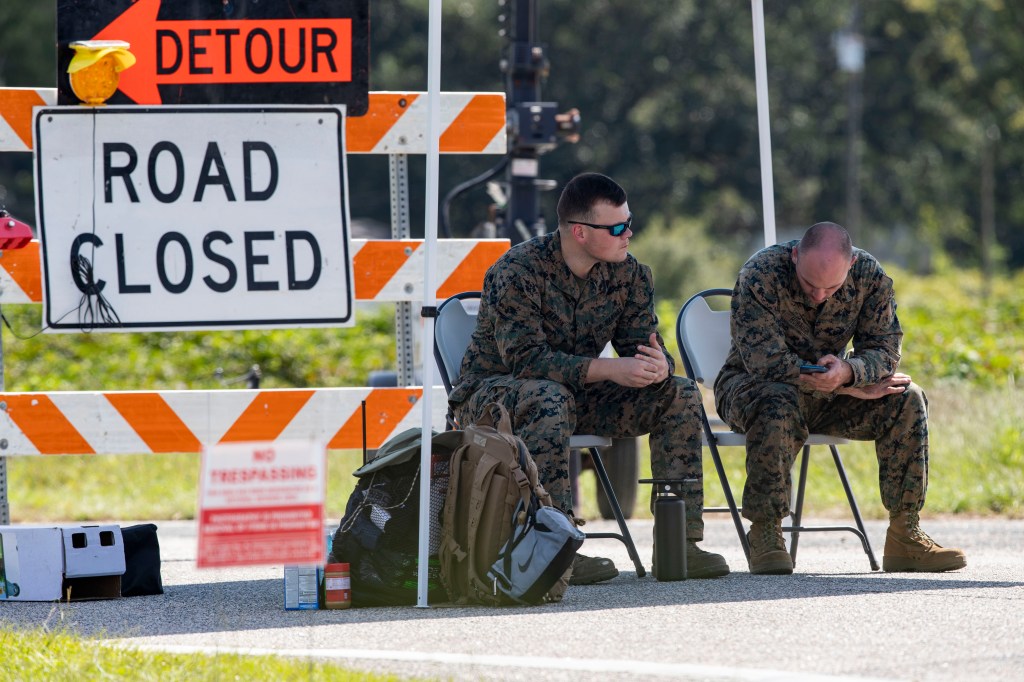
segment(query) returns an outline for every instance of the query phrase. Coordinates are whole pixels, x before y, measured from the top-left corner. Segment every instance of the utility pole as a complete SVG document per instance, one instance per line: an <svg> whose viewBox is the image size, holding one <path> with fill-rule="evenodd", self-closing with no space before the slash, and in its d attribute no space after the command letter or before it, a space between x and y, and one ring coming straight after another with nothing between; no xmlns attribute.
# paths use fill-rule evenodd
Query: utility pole
<svg viewBox="0 0 1024 682"><path fill-rule="evenodd" d="M996 184L995 167L995 155L1000 133L996 124L985 125L982 131L982 148L980 190L980 221L979 248L984 287L984 295L987 300L991 292L991 284L994 273L993 251L995 247L995 188Z"/></svg>
<svg viewBox="0 0 1024 682"><path fill-rule="evenodd" d="M861 156L861 134L863 110L863 75L865 60L864 38L861 32L861 10L860 3L855 1L851 5L849 22L845 28L836 34L835 44L839 69L847 74L847 135L845 205L846 205L845 226L851 233L857 235L858 241L865 242L861 230L861 185L860 178Z"/></svg>

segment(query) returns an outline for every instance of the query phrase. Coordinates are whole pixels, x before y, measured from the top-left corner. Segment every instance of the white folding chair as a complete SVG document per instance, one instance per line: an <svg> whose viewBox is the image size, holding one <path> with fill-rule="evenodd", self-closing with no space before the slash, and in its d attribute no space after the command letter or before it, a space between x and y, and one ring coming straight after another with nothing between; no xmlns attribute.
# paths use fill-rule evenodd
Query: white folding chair
<svg viewBox="0 0 1024 682"><path fill-rule="evenodd" d="M442 380L448 394L459 374L463 357L469 345L476 323L480 292L463 292L449 297L438 306L435 323L434 354ZM604 491L619 529L620 533L586 533L587 539L616 539L623 542L634 565L638 577L644 577L646 573L630 534L598 448L612 446L611 438L593 435L573 434L570 439L570 449L587 449L591 455L598 480ZM449 406L448 417L449 426L455 426L454 414Z"/></svg>
<svg viewBox="0 0 1024 682"><path fill-rule="evenodd" d="M795 564L800 532L846 531L858 535L873 571L880 569L869 543L862 519L837 446L846 443L846 439L812 433L803 447L792 525L783 527L783 531L791 533L791 556ZM708 303L708 298L725 297L727 303L732 294L730 289L709 289L694 295L682 307L677 317L676 332L678 347L688 377L711 391L731 347L730 310L713 310ZM843 486L857 527L843 526L801 526L810 448L814 445L827 445L830 449L838 474ZM745 435L733 431L720 419L710 419L702 408L703 443L710 450L726 499L727 507L705 507L706 512L730 512L745 554L749 558L750 551L740 514L741 508L737 507L720 456L719 447L746 447Z"/></svg>

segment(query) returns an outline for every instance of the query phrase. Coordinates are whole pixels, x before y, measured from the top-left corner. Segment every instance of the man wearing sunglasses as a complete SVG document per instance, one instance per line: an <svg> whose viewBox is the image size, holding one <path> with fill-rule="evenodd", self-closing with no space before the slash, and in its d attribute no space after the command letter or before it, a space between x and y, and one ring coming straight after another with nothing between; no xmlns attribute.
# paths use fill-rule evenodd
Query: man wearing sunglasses
<svg viewBox="0 0 1024 682"><path fill-rule="evenodd" d="M500 402L509 410L515 433L523 439L536 461L541 479L556 505L571 513L572 501L569 477L569 437L575 432L614 437L649 435L653 478L701 480L700 394L692 381L674 375L674 364L657 330L652 272L628 253L632 222L625 191L608 176L587 172L572 179L563 190L557 206L558 230L515 246L487 271L476 326L461 368L460 377L448 398L460 423L477 422L489 402ZM699 482L685 490L688 576L695 579L725 576L729 570L724 558L695 546L703 538L703 492ZM578 556L570 584L587 584L614 578L618 573L611 560ZM619 357L600 357L610 341Z"/></svg>

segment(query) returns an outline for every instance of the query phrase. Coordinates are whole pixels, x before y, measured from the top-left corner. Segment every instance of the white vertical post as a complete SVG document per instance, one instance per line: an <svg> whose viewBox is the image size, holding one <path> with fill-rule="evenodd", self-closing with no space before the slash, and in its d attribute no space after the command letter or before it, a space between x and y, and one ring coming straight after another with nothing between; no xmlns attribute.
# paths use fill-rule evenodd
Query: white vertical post
<svg viewBox="0 0 1024 682"><path fill-rule="evenodd" d="M10 521L8 497L7 470L7 458L0 455L0 525L9 525ZM5 391L5 380L3 360L3 353L2 334L0 334L0 391ZM5 439L0 448L6 449L7 443Z"/></svg>
<svg viewBox="0 0 1024 682"><path fill-rule="evenodd" d="M758 125L764 228L764 239L766 247L776 243L776 233L771 141L769 114L763 0L751 0L752 7Z"/></svg>
<svg viewBox="0 0 1024 682"><path fill-rule="evenodd" d="M429 4L427 89L428 109L428 145L426 157L425 234L424 238L425 260L423 307L430 310L436 306L435 270L438 211L439 175L439 149L440 127L439 118L441 74L440 64L442 0L430 0ZM427 315L424 319L424 335L421 347L423 373L422 418L423 433L421 446L417 607L428 607L428 571L429 549L432 412L432 384L435 371L432 351L435 319Z"/></svg>

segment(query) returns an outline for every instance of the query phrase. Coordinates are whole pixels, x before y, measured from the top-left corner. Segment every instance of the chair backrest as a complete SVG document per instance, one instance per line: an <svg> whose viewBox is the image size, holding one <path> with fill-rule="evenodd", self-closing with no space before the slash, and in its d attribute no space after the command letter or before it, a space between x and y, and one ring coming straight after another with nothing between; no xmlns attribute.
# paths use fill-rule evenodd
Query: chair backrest
<svg viewBox="0 0 1024 682"><path fill-rule="evenodd" d="M687 376L691 379L708 387L712 387L728 355L731 345L730 310L713 310L708 304L707 299L714 297L731 297L732 291L728 289L709 289L694 295L683 305L677 317L676 332L678 347L683 360Z"/></svg>
<svg viewBox="0 0 1024 682"><path fill-rule="evenodd" d="M439 307L434 329L434 354L442 380L447 392L451 392L452 385L458 378L463 358L468 348L476 324L480 293L475 291L459 293L445 300Z"/></svg>

